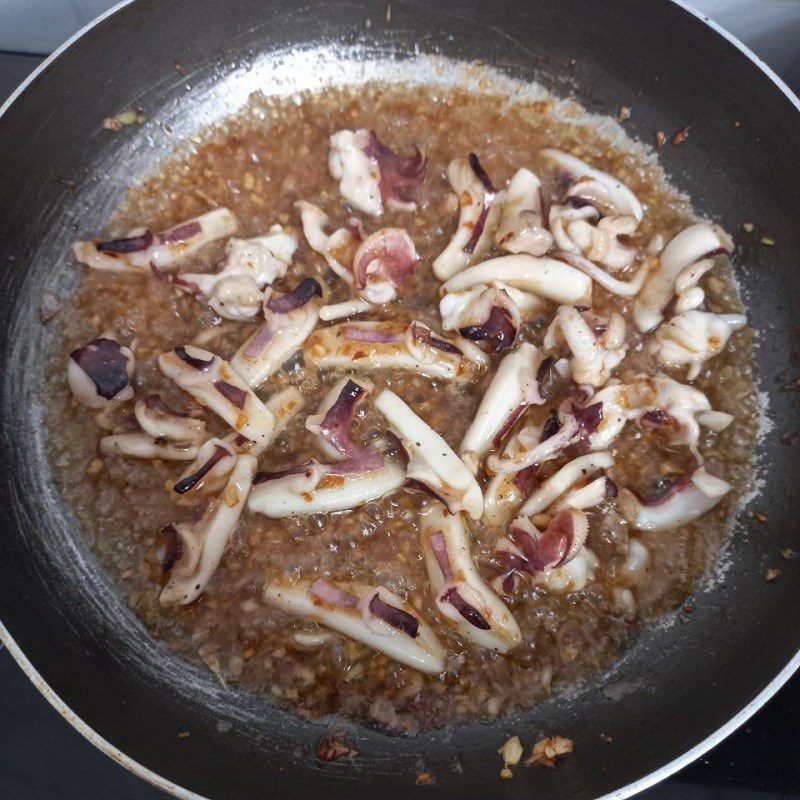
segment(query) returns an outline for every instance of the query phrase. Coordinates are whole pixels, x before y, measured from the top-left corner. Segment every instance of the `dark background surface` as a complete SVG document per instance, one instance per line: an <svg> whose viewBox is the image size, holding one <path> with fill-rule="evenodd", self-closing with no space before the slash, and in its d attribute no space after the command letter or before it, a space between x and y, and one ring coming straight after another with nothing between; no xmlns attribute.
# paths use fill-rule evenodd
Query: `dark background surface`
<svg viewBox="0 0 800 800"><path fill-rule="evenodd" d="M0 649L0 797L18 800L44 800L70 798L114 798L118 800L158 800L167 796L147 785L102 754L65 722L33 687L6 651ZM664 783L641 795L645 800L733 798L744 800L759 798L800 798L800 732L796 723L800 697L800 677L795 677L749 723L703 758ZM41 60L41 56L0 51L0 102ZM796 58L786 75L797 92L800 87ZM795 37L800 51L799 30Z"/></svg>

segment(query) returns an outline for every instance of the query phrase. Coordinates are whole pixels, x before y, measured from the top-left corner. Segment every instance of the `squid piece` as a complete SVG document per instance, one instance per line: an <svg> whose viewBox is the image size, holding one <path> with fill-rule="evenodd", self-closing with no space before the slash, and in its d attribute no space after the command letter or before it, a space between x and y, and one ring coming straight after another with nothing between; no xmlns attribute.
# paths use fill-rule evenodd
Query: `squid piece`
<svg viewBox="0 0 800 800"><path fill-rule="evenodd" d="M459 199L460 215L456 232L445 249L433 262L433 273L441 280L448 280L482 258L492 245L493 238L500 216L503 193L495 189L475 153L470 153L468 158L454 159L448 166L447 174L451 187Z"/></svg>
<svg viewBox="0 0 800 800"><path fill-rule="evenodd" d="M322 293L321 285L313 278L304 278L290 293L279 295L271 290L265 292L263 306L265 321L239 349L231 360L231 366L252 389L258 389L292 355L300 349L317 324Z"/></svg>
<svg viewBox="0 0 800 800"><path fill-rule="evenodd" d="M352 263L352 273L354 286L364 300L373 304L380 304L390 302L395 299L397 289L414 271L414 265L419 259L413 242L405 229L395 228L384 228L366 237L355 253Z"/></svg>
<svg viewBox="0 0 800 800"><path fill-rule="evenodd" d="M521 168L513 176L505 192L499 224L494 236L494 242L499 249L512 254L524 253L534 256L542 256L549 251L553 244L553 237L546 227L543 218L541 183L537 175L525 168Z"/></svg>
<svg viewBox="0 0 800 800"><path fill-rule="evenodd" d="M347 377L342 379L334 385L323 400L316 414L308 417L305 424L306 429L317 436L327 457L336 461L349 461L357 463L359 471L368 471L380 468L385 460L376 447L361 445L353 441L350 434L354 415L357 407L374 387L369 380Z"/></svg>
<svg viewBox="0 0 800 800"><path fill-rule="evenodd" d="M648 263L643 264L629 281L624 281L610 275L604 270L582 255L563 251L556 251L552 256L581 271L610 293L624 297L632 297L638 294L642 288L650 270Z"/></svg>
<svg viewBox="0 0 800 800"><path fill-rule="evenodd" d="M445 623L455 628L461 637L481 647L505 653L519 645L522 639L519 626L508 608L480 575L472 558L468 533L462 515L452 515L439 505L423 513L421 535L426 567L435 603Z"/></svg>
<svg viewBox="0 0 800 800"><path fill-rule="evenodd" d="M678 314L662 325L656 331L652 351L663 365L674 367L688 367L687 380L694 380L699 374L705 362L722 352L733 332L747 325L747 318L740 314L718 314L695 310L688 310Z"/></svg>
<svg viewBox="0 0 800 800"><path fill-rule="evenodd" d="M363 226L358 218L351 218L346 226L338 229L330 234L324 232L329 222L328 215L319 207L306 201L298 201L294 204L300 214L304 235L310 247L324 258L329 267L348 284L352 285L353 279L351 268L355 254L364 239Z"/></svg>
<svg viewBox="0 0 800 800"><path fill-rule="evenodd" d="M520 516L530 517L544 511L560 497L580 482L587 479L589 475L608 469L614 465L614 460L609 452L597 452L581 456L569 462L539 486L527 499L520 510Z"/></svg>
<svg viewBox="0 0 800 800"><path fill-rule="evenodd" d="M627 350L625 339L625 324L623 318L615 312L607 322L593 315L586 314L571 306L563 305L558 308L555 316L544 337L543 345L546 351L556 354L563 342L567 346L571 355L569 363L573 380L578 384L599 387L606 383L612 372L625 357Z"/></svg>
<svg viewBox="0 0 800 800"><path fill-rule="evenodd" d="M547 580L547 572L562 568L578 556L584 547L589 531L588 519L583 511L573 508L564 508L555 514L544 531L539 530L528 516L520 516L510 525L508 537L502 537L495 543L494 552L501 564L503 572L493 583L496 589L504 594L511 594L516 586L517 578L523 574Z"/></svg>
<svg viewBox="0 0 800 800"><path fill-rule="evenodd" d="M427 377L467 382L473 380L488 359L478 347L465 340L455 343L436 334L425 324L415 321L409 325L399 322L370 322L344 323L315 330L307 340L303 352L307 362L321 368L343 368L365 371L384 369L404 369Z"/></svg>
<svg viewBox="0 0 800 800"><path fill-rule="evenodd" d="M353 463L348 461L325 465L314 461L275 473L259 473L248 503L249 510L276 519L317 513L350 510L397 491L405 483L406 473L404 466L383 457L383 464L379 468L366 471L355 471Z"/></svg>
<svg viewBox="0 0 800 800"><path fill-rule="evenodd" d="M575 304L590 305L592 282L589 277L573 267L552 258L531 256L519 254L493 258L464 270L446 282L441 288L442 294L465 291L479 285L485 285L498 281L511 287L560 304Z"/></svg>
<svg viewBox="0 0 800 800"><path fill-rule="evenodd" d="M715 507L732 488L727 482L707 473L701 466L694 473L680 477L656 495L643 499L628 489L621 489L619 506L626 519L638 530L660 530L682 526L700 517Z"/></svg>
<svg viewBox="0 0 800 800"><path fill-rule="evenodd" d="M272 397L264 404L274 417L274 427L271 435L257 447L248 439L240 434L234 432L223 438L211 438L202 445L194 461L181 476L172 488L172 500L180 505L193 505L211 495L218 493L223 487L238 455L246 453L258 455L270 446L302 408L303 402L300 392L295 387L288 387Z"/></svg>
<svg viewBox="0 0 800 800"><path fill-rule="evenodd" d="M549 225L559 250L584 256L591 262L598 262L614 272L632 265L637 250L626 241L635 232L643 214L643 208L635 196L620 180L590 166L576 157L560 151L547 149L541 153L553 161L570 176L572 182L562 203L552 205L549 214Z"/></svg>
<svg viewBox="0 0 800 800"><path fill-rule="evenodd" d="M67 369L67 380L71 393L82 404L91 409L104 410L111 404L118 404L131 399L135 395L131 380L135 367L135 357L130 349L121 345L110 335L104 335L72 351L69 357Z"/></svg>
<svg viewBox="0 0 800 800"><path fill-rule="evenodd" d="M598 506L605 502L615 499L618 495L618 488L616 483L610 476L602 476L581 487L568 491L564 496L562 500L557 503L554 510L558 511L566 508L571 508L583 510Z"/></svg>
<svg viewBox="0 0 800 800"><path fill-rule="evenodd" d="M659 268L649 276L634 305L633 314L637 327L644 332L652 330L664 320L664 311L676 293L676 287L680 277L684 277L682 288L685 292L692 280L686 280L688 274L693 274L694 284L703 273L713 266L711 259L719 255L730 255L733 250L733 240L720 226L707 223L697 223L678 233L666 246L661 254Z"/></svg>
<svg viewBox="0 0 800 800"><path fill-rule="evenodd" d="M322 306L319 311L319 319L326 322L352 317L364 313L373 309L373 305L365 300L359 299L340 303Z"/></svg>
<svg viewBox="0 0 800 800"><path fill-rule="evenodd" d="M226 258L219 272L208 274L184 274L180 276L181 283L203 297L212 309L224 318L239 321L252 320L258 313L262 304L264 287L285 276L298 245L296 236L285 232L281 225L273 225L268 235L245 239L230 238L226 246Z"/></svg>
<svg viewBox="0 0 800 800"><path fill-rule="evenodd" d="M459 447L459 454L462 460L475 475L479 470L482 462L491 449L499 448L515 423L528 407L545 402L540 393L539 371L543 361L543 354L531 343L523 343L513 352L506 355L500 363L484 396L473 421L465 434Z"/></svg>
<svg viewBox="0 0 800 800"><path fill-rule="evenodd" d="M343 199L351 205L373 216L381 216L384 204L390 209L401 211L416 211L415 194L426 176L427 162L416 146L412 155L403 156L380 142L374 130L361 129L356 131L343 130L332 135L330 139L329 170L334 179L340 181L339 188Z"/></svg>
<svg viewBox="0 0 800 800"><path fill-rule="evenodd" d="M196 524L176 523L168 526L162 532L169 537L167 556L164 565L169 577L159 597L161 605L185 605L194 601L203 592L218 566L239 520L251 488L257 464L256 456L246 454L238 456L222 494L212 502L200 520Z"/></svg>
<svg viewBox="0 0 800 800"><path fill-rule="evenodd" d="M576 207L583 205L591 205L606 216L630 216L640 223L644 213L641 204L633 193L623 182L604 172L590 166L580 159L570 154L553 149L542 149L541 154L555 163L570 176L573 182L567 196L569 202Z"/></svg>
<svg viewBox="0 0 800 800"><path fill-rule="evenodd" d="M216 413L236 431L252 441L258 449L269 441L274 429L274 416L233 368L224 360L212 353L190 345L176 347L173 351L159 355L158 363L163 374L175 382L177 386L190 394L202 405Z"/></svg>
<svg viewBox="0 0 800 800"><path fill-rule="evenodd" d="M123 456L142 459L159 459L171 461L191 461L195 459L199 451L199 446L185 443L175 443L155 438L145 433L123 433L102 437L99 444L101 454Z"/></svg>
<svg viewBox="0 0 800 800"><path fill-rule="evenodd" d="M139 425L144 432L155 439L163 439L171 442L199 446L207 439L207 434L205 424L202 420L195 419L186 414L180 414L168 408L159 394L151 394L135 403L134 411L135 417Z"/></svg>
<svg viewBox="0 0 800 800"><path fill-rule="evenodd" d="M452 515L464 511L475 521L481 518L483 511L483 498L481 490L473 474L442 437L423 421L400 397L388 390L383 390L376 399L375 406L386 418L392 431L399 439L408 457L406 480L412 484L421 485L445 504Z"/></svg>
<svg viewBox="0 0 800 800"><path fill-rule="evenodd" d="M320 578L312 582L304 579L293 584L274 582L265 589L265 599L269 604L286 612L316 622L387 656L394 660L428 674L437 675L445 670L445 653L433 630L422 619L412 606L384 587L348 582L331 582Z"/></svg>
<svg viewBox="0 0 800 800"><path fill-rule="evenodd" d="M238 221L232 212L226 208L218 208L156 234L148 228L136 228L125 237L107 241L97 240L75 242L72 247L77 261L93 269L119 273L146 273L152 265L160 269L171 267L183 259L193 255L210 242L230 236L238 228Z"/></svg>
<svg viewBox="0 0 800 800"><path fill-rule="evenodd" d="M464 291L445 294L440 301L439 308L442 321L442 329L446 331L458 330L461 336L478 341L488 341L496 352L513 343L522 321L546 310L546 302L532 294L521 291L501 282L493 282L487 285L479 285Z"/></svg>

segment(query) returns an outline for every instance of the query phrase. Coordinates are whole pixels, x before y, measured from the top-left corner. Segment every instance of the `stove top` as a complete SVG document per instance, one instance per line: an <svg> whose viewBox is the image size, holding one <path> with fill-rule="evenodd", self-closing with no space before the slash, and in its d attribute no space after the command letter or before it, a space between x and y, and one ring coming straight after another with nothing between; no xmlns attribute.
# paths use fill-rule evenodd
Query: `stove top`
<svg viewBox="0 0 800 800"><path fill-rule="evenodd" d="M169 796L137 778L96 749L59 716L22 673L8 653L0 648L0 798L19 800L61 800L76 797L122 800L166 800ZM800 677L798 673L748 723L706 755L666 781L637 796L645 800L751 800L800 799L800 726L796 725L800 708ZM0 50L0 104L41 61L44 56ZM791 7L796 13L789 30L792 49L781 46L775 64L797 92L800 87L800 57L797 45L800 28L800 3L784 0L780 4L782 15ZM736 20L740 26L747 16L762 36L764 32L753 15L756 7L770 4L751 0L706 0L708 6L738 7ZM0 31L0 48L4 45ZM787 31L783 29L784 44Z"/></svg>

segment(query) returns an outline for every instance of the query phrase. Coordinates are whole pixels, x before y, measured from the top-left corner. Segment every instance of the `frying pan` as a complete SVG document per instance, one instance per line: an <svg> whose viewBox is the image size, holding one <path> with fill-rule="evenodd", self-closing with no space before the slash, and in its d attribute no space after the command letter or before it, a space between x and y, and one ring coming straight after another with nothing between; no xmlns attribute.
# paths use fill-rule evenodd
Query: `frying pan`
<svg viewBox="0 0 800 800"><path fill-rule="evenodd" d="M32 679L61 712L99 747L141 776L182 797L238 798L395 797L523 798L625 797L666 776L719 741L772 695L799 664L800 612L797 563L785 561L779 581L766 583L763 572L796 537L800 449L795 445L800 359L795 321L800 315L800 182L797 175L800 129L797 100L752 55L681 6L668 2L562 0L557 2L393 0L389 21L384 0L242 0L222 6L217 0L136 0L94 24L41 70L6 108L0 120L0 354L2 437L0 449L0 608L4 642ZM690 194L698 211L737 233L751 220L777 243L769 248L741 234L735 264L752 324L759 332L756 359L768 430L759 438L760 491L743 511L718 568L689 599L694 609L646 630L613 670L538 706L492 722L467 722L409 737L393 736L337 720L307 721L248 692L220 686L206 670L181 661L149 637L96 564L73 518L55 492L47 455L38 387L53 333L37 321L41 291L68 293L77 275L65 254L71 238L100 229L134 178L149 170L183 136L241 106L252 89L283 92L334 83L426 75L425 56L487 63L516 81L536 80L562 95L573 94L589 111L608 115L624 103L634 111L626 127L634 137L651 142L655 131L691 127L687 144L663 149L661 159L676 186ZM513 732L528 742L555 733L575 739L575 753L552 770L519 768L513 780L501 781L496 748ZM352 762L319 763L312 757L318 737L342 728L359 754ZM114 136L99 130L102 117L130 107L144 107L148 122ZM413 783L423 769L434 772L438 782L421 790ZM453 64L428 75L444 82L460 72ZM765 510L767 523L755 521L752 510Z"/></svg>

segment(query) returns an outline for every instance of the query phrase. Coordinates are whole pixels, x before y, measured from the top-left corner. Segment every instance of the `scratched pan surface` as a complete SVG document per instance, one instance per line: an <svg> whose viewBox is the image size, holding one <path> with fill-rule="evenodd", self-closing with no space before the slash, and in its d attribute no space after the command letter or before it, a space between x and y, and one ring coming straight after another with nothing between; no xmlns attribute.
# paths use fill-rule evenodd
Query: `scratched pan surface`
<svg viewBox="0 0 800 800"><path fill-rule="evenodd" d="M492 797L583 798L631 794L703 751L763 702L793 670L800 641L797 565L786 561L780 581L766 585L763 571L794 538L797 525L800 449L789 444L797 423L798 338L793 324L800 316L800 183L797 179L800 116L792 102L749 57L685 9L667 2L624 0L540 2L394 0L389 23L384 2L268 0L138 0L97 24L52 61L0 118L0 372L2 379L0 482L0 611L6 643L44 691L94 741L139 774L183 796L216 798L405 797L424 791L428 797ZM634 108L627 130L645 142L656 132L691 125L691 139L681 148L665 148L661 157L675 184L693 197L698 211L736 231L752 219L778 243L774 248L741 245L735 260L751 320L760 333L758 372L774 426L759 443L764 489L743 514L719 573L696 593L692 617L648 630L612 672L533 709L490 723L466 723L404 739L350 725L349 738L360 753L353 763L316 764L312 756L317 738L338 724L304 721L250 693L220 687L207 672L176 660L154 641L121 602L85 547L74 522L54 491L45 452L37 392L48 333L37 321L38 298L44 287L65 293L75 279L65 249L74 233L99 230L129 183L154 165L175 139L242 106L250 90L282 91L381 77L388 80L427 74L425 54L465 61L482 60L514 79L538 81L562 95L573 94L591 113L612 114L621 103ZM553 770L519 768L513 781L501 781L495 748L512 732L529 741L549 732L574 737L576 753ZM147 110L147 124L111 137L98 130L103 115L139 105ZM435 772L437 784L418 790L413 780L422 769ZM464 77L452 64L429 75L444 82ZM768 525L752 521L752 509L766 509Z"/></svg>

